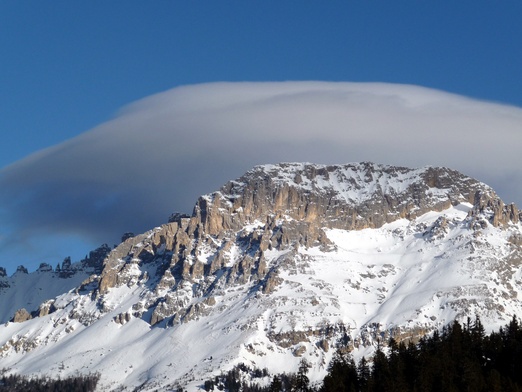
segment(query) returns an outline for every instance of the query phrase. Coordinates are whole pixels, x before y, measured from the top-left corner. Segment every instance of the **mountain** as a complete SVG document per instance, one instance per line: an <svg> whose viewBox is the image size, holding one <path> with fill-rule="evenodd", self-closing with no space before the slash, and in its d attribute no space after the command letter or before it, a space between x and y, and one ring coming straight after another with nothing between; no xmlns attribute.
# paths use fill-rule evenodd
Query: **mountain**
<svg viewBox="0 0 522 392"><path fill-rule="evenodd" d="M489 331L506 324L514 314L522 315L521 294L522 227L517 206L504 204L489 186L448 168L427 167L418 169L364 163L325 166L298 162L258 166L215 192L198 198L191 216L174 213L166 224L126 240L107 254L102 265L91 262L92 274L70 290L46 301L32 318L22 322L6 322L0 329L0 362L12 372L60 376L100 371L102 387L109 391L124 387L142 390L168 390L180 385L194 391L207 379L240 363L272 372L295 371L303 357L311 364L310 379L322 378L336 349L352 350L356 357L371 354L377 343L393 338L416 341L419 337L454 321L478 315Z"/></svg>
<svg viewBox="0 0 522 392"><path fill-rule="evenodd" d="M0 324L9 321L24 321L29 318L39 316L49 311L47 301L76 287L83 281L93 274L101 272L105 258L111 249L105 244L90 252L88 256L79 262L72 263L70 257L66 258L62 263L58 263L55 269L47 263L41 263L38 269L31 273L21 264L12 276L8 277L5 269L0 266Z"/></svg>

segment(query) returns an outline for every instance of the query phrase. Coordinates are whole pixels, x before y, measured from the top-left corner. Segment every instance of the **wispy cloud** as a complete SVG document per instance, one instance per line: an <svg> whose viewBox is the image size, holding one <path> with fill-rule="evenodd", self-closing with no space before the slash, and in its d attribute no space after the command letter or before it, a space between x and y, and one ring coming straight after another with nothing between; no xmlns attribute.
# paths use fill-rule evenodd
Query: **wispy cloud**
<svg viewBox="0 0 522 392"><path fill-rule="evenodd" d="M452 167L492 185L507 202L514 201L522 205L522 179L520 145L522 138L522 108L479 101L422 87L374 83L285 82L281 83L218 83L181 87L143 99L126 107L113 119L73 139L30 156L0 171L0 232L3 250L9 249L9 237L39 238L49 235L75 235L96 243L115 241L125 231L143 231L165 221L172 211L190 212L198 195L212 191L227 180L238 176L255 164L285 161L305 161L323 163L344 163L364 160L409 166L438 165Z"/></svg>

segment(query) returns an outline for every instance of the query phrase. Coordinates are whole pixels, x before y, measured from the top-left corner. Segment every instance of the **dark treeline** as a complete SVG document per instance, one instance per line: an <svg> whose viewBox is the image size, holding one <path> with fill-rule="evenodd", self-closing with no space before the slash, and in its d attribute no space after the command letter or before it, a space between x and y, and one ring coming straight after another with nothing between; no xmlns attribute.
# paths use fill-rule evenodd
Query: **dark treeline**
<svg viewBox="0 0 522 392"><path fill-rule="evenodd" d="M337 351L328 368L328 372L321 384L313 386L308 382L306 361L302 361L297 374L282 374L274 376L269 386L259 387L254 380L242 383L239 368L205 383L205 390L217 390L253 392L298 391L309 392L313 391L324 392L452 392L522 392L522 328L517 318L513 317L512 321L497 332L486 335L480 319L470 320L464 325L455 322L442 330L420 340L418 344L389 341L386 349L378 348L370 363L364 358L356 364L350 354Z"/></svg>
<svg viewBox="0 0 522 392"><path fill-rule="evenodd" d="M62 379L52 379L48 377L26 377L19 375L7 375L2 370L0 378L0 392L72 392L91 392L95 391L98 382L100 378L98 374L83 375L73 376Z"/></svg>
<svg viewBox="0 0 522 392"><path fill-rule="evenodd" d="M329 370L319 391L382 392L434 392L438 391L461 392L472 392L522 391L522 330L515 316L507 326L487 336L479 318L462 325L457 322L430 336L424 338L417 344L397 344L394 340L390 340L386 354L379 348L373 358L371 366L364 360L356 364L349 356L337 354L329 366Z"/></svg>

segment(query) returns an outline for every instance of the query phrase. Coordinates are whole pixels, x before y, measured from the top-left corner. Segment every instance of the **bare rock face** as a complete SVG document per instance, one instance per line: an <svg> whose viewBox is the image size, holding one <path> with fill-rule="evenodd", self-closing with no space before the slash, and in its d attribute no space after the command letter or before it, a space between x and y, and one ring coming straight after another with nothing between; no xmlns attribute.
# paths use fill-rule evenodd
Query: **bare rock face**
<svg viewBox="0 0 522 392"><path fill-rule="evenodd" d="M119 279L120 271L125 266L118 262L124 258L128 261L132 261L133 255L133 247L140 242L144 235L131 237L114 249L104 261L103 266L103 270L101 274L98 291L103 294L111 287L115 287L118 283L122 283Z"/></svg>
<svg viewBox="0 0 522 392"><path fill-rule="evenodd" d="M17 323L26 321L32 318L31 314L30 314L24 307L16 312L13 318L13 322Z"/></svg>
<svg viewBox="0 0 522 392"><path fill-rule="evenodd" d="M520 213L514 204L506 205L503 202L494 192L481 190L476 192L473 203L474 206L472 211L470 212L472 216L488 215L490 223L495 227L508 225L510 223L517 224L520 220Z"/></svg>
<svg viewBox="0 0 522 392"><path fill-rule="evenodd" d="M199 199L194 212L206 232L211 235L217 235L225 230L237 230L247 223L257 220L266 220L266 216L285 217L308 224L308 229L315 230L319 227L338 228L353 230L380 227L384 224L402 218L412 219L431 210L440 211L460 202L473 203L477 190L487 190L489 195L493 194L490 188L479 182L450 169L438 168L413 169L377 165L370 163L330 166L306 164L286 164L256 167L239 179L225 184L220 191Z"/></svg>

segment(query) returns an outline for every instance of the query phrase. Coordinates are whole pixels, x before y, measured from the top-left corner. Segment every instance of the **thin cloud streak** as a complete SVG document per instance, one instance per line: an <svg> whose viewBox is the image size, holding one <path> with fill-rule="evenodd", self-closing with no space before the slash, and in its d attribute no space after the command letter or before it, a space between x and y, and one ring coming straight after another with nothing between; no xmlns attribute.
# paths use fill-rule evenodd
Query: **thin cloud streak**
<svg viewBox="0 0 522 392"><path fill-rule="evenodd" d="M518 169L522 162L519 147L522 136L522 108L485 102L417 86L372 83L284 82L280 83L218 83L179 87L138 101L122 109L115 118L71 140L32 155L0 170L0 266L2 249L9 248L9 239L18 236L77 235L95 243L116 241L119 235L126 231L140 232L164 222L172 211L190 212L197 196L214 190L227 180L238 176L256 164L286 161L304 161L322 163L340 163L367 161L416 167L427 165L448 166L473 176L493 186L507 202L522 203L522 174Z"/></svg>

